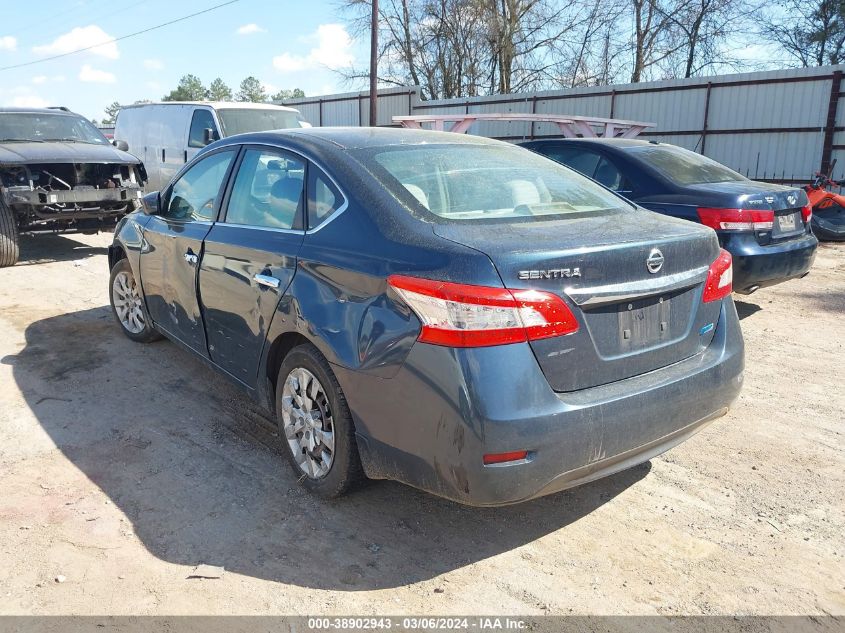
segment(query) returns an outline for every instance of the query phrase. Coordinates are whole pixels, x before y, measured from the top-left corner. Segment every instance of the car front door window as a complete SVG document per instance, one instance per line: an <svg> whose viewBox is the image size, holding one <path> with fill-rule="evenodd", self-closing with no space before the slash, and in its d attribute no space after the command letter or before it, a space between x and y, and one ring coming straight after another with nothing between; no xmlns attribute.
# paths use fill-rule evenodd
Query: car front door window
<svg viewBox="0 0 845 633"><path fill-rule="evenodd" d="M213 221L215 209L226 174L234 156L234 151L225 151L213 154L195 164L176 181L172 188L164 216L166 219L192 221Z"/></svg>

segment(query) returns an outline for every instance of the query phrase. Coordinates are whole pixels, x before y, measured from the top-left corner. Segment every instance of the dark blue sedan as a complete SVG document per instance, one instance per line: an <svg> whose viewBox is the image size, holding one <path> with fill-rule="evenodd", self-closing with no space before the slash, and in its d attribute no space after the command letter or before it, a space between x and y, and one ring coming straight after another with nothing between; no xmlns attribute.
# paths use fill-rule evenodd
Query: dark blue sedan
<svg viewBox="0 0 845 633"><path fill-rule="evenodd" d="M405 130L324 128L234 136L211 144L197 155L162 192L145 196L143 211L130 214L118 225L110 254L110 293L115 319L128 338L147 343L163 335L184 347L242 386L276 416L294 474L310 491L328 498L342 493L363 476L394 479L464 503L482 505L513 503L571 487L633 466L676 445L725 412L741 389L744 345L731 293L732 262L710 229L640 209L575 172L532 152L501 142L446 133Z"/></svg>
<svg viewBox="0 0 845 633"><path fill-rule="evenodd" d="M747 294L763 287L806 275L812 266L817 245L810 226L812 210L804 189L753 181L711 159L674 145L635 139L546 139L526 142L521 145L573 168L640 205L657 212L701 223L716 230L721 246L733 255L735 292Z"/></svg>

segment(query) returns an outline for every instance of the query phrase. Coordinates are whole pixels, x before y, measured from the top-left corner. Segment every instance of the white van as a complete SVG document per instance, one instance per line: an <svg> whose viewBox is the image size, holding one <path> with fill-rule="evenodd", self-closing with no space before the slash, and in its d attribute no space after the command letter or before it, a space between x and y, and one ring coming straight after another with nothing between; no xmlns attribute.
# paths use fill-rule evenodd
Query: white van
<svg viewBox="0 0 845 633"><path fill-rule="evenodd" d="M291 128L310 127L297 110L279 105L242 102L160 102L125 106L120 109L115 125L114 141L126 141L129 151L143 162L148 176L145 191L157 191L164 187L184 164L193 158L200 149L219 138L242 133Z"/></svg>

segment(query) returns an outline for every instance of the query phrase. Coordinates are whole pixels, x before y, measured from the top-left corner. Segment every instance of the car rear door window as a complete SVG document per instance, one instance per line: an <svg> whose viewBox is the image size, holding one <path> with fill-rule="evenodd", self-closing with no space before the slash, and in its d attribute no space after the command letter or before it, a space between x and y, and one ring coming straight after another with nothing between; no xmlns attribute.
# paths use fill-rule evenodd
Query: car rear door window
<svg viewBox="0 0 845 633"><path fill-rule="evenodd" d="M166 211L163 216L170 219L197 221L212 221L214 217L216 204L228 169L235 155L234 151L222 151L208 156L190 167L174 184L171 191Z"/></svg>
<svg viewBox="0 0 845 633"><path fill-rule="evenodd" d="M328 177L316 168L312 166L309 172L308 197L308 228L313 229L325 222L342 208L345 202L342 194Z"/></svg>
<svg viewBox="0 0 845 633"><path fill-rule="evenodd" d="M217 127L211 112L204 109L199 109L194 112L191 123L189 134L189 140L188 145L192 148L201 148L206 146L205 137L205 130L210 129L216 132Z"/></svg>
<svg viewBox="0 0 845 633"><path fill-rule="evenodd" d="M245 153L237 174L229 201L226 216L226 223L277 229L299 229L302 225L302 214L305 165L303 161L285 153L269 150L248 149Z"/></svg>
<svg viewBox="0 0 845 633"><path fill-rule="evenodd" d="M623 189L624 177L617 167L609 160L605 157L601 157L592 176L596 181L608 188L617 191Z"/></svg>
<svg viewBox="0 0 845 633"><path fill-rule="evenodd" d="M562 163L583 174L592 177L595 171L601 157L597 154L589 151L580 150L576 148L570 148L554 146L542 153L553 160Z"/></svg>

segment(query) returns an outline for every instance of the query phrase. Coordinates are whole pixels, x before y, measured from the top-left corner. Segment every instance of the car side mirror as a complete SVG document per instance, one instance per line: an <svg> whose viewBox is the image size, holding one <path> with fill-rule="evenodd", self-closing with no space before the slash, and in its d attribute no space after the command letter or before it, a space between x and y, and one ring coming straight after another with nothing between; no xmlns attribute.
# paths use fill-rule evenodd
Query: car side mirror
<svg viewBox="0 0 845 633"><path fill-rule="evenodd" d="M142 199L142 210L144 214L152 216L161 214L161 197L159 192L154 192L144 196Z"/></svg>
<svg viewBox="0 0 845 633"><path fill-rule="evenodd" d="M129 147L127 142L123 140L118 140L114 139L116 140L112 140L112 145L117 149L121 151L128 151Z"/></svg>
<svg viewBox="0 0 845 633"><path fill-rule="evenodd" d="M219 140L220 137L218 132L211 128L204 128L204 140L205 146L215 141Z"/></svg>

